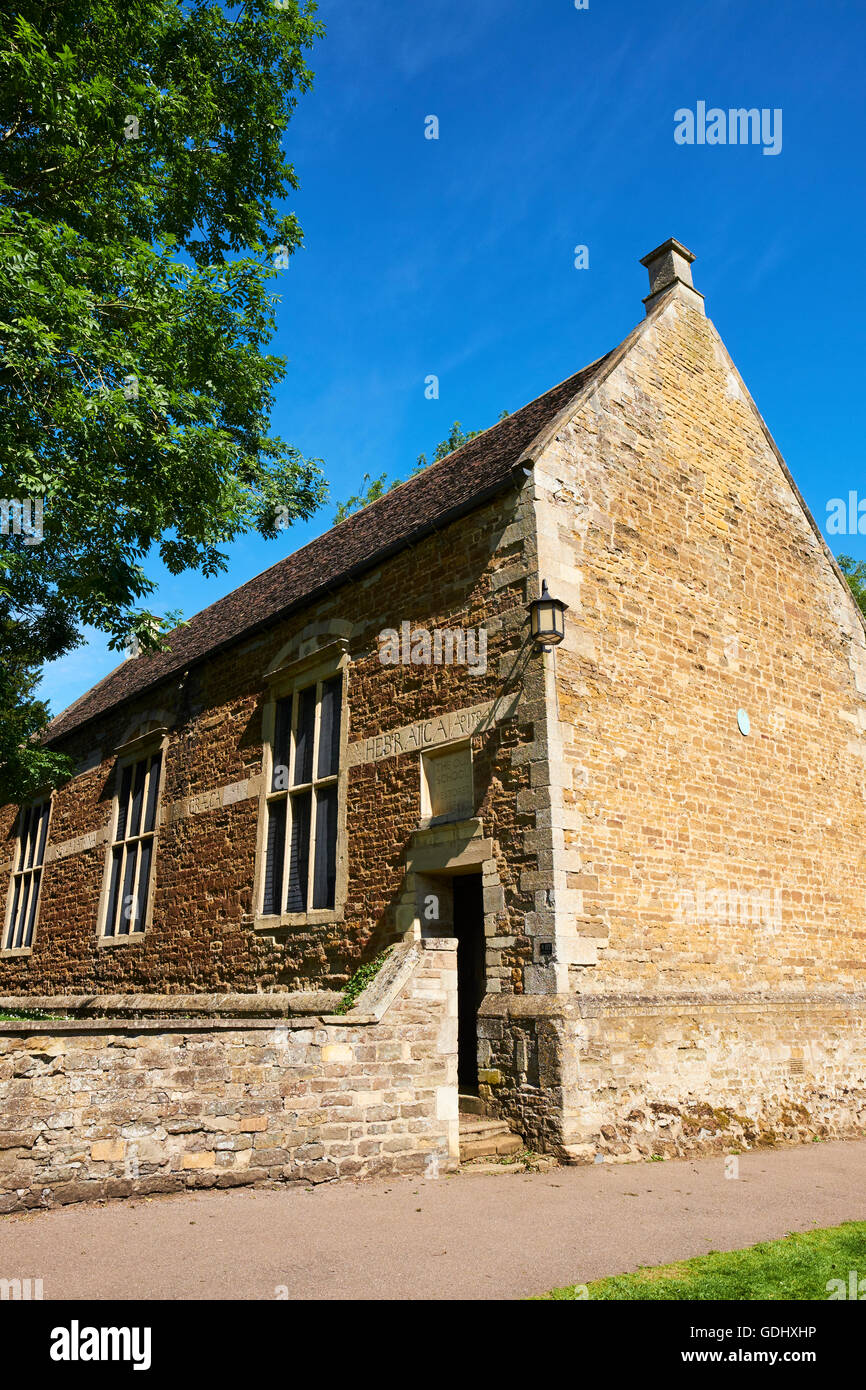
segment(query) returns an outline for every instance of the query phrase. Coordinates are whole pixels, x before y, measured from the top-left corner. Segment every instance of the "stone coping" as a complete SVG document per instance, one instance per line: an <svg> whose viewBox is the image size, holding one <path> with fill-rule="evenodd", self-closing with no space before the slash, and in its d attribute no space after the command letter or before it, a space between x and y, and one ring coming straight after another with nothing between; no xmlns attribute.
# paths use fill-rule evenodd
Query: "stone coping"
<svg viewBox="0 0 866 1390"><path fill-rule="evenodd" d="M334 991L255 994L135 994L16 996L0 997L0 1012L33 1011L89 1017L133 1017L186 1015L191 1017L284 1018L299 1015L319 1015L333 1012L343 995Z"/></svg>
<svg viewBox="0 0 866 1390"><path fill-rule="evenodd" d="M162 995L144 994L20 996L0 996L0 1012L42 1012L73 1017L0 1021L0 1033L31 1033L106 1031L199 1031L257 1027L272 1028L275 1023L298 1029L316 1023L349 1027L379 1023L405 986L425 952L456 951L456 939L443 937L396 943L375 977L358 997L352 1009L340 1014L334 1012L344 996L336 991Z"/></svg>
<svg viewBox="0 0 866 1390"><path fill-rule="evenodd" d="M379 1023L407 981L424 950L456 950L456 942L449 938L434 938L398 944L351 1011L340 1014L334 1012L343 995L333 991L257 994L0 996L0 1012L35 1011L72 1017L0 1021L1 1032L87 1031L95 1024L127 1030L174 1027L193 1031L210 1028L272 1027L275 1021L297 1028L313 1022L349 1026ZM615 992L578 995L489 994L479 1010L485 1017L590 1017L598 1013L707 1008L840 1008L858 1011L866 1009L866 994L861 992L787 991L772 995L720 992L647 995Z"/></svg>
<svg viewBox="0 0 866 1390"><path fill-rule="evenodd" d="M634 1012L673 1011L704 1009L738 1009L809 1008L866 1010L866 992L858 991L802 990L780 990L774 993L739 993L719 991L706 992L642 994L617 991L582 994L519 995L487 994L478 1012L483 1017L560 1017L585 1018L607 1013L626 1015Z"/></svg>

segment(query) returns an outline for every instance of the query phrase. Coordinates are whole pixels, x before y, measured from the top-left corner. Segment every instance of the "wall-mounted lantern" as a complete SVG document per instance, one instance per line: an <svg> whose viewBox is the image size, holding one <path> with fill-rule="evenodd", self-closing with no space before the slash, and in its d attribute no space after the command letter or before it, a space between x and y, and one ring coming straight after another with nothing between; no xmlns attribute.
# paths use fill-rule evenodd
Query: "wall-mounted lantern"
<svg viewBox="0 0 866 1390"><path fill-rule="evenodd" d="M543 580L540 597L530 602L528 606L530 617L530 634L533 641L541 650L547 650L563 641L564 635L564 614L568 607L564 602L550 596L546 580Z"/></svg>

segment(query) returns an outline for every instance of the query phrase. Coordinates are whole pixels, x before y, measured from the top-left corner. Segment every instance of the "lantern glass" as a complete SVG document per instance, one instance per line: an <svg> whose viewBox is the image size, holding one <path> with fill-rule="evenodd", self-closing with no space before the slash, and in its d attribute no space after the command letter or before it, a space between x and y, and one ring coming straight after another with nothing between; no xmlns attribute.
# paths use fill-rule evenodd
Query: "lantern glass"
<svg viewBox="0 0 866 1390"><path fill-rule="evenodd" d="M567 605L561 601L550 596L544 580L541 596L530 603L530 630L533 641L540 646L551 646L559 644L564 639L564 615Z"/></svg>

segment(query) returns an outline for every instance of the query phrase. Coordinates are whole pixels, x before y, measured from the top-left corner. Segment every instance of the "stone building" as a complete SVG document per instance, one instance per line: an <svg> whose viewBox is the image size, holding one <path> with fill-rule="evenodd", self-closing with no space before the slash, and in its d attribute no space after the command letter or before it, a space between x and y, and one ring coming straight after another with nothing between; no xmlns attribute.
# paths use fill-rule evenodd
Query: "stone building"
<svg viewBox="0 0 866 1390"><path fill-rule="evenodd" d="M357 1103L332 1163L334 1174L387 1166L386 1138L411 1167L437 1148L454 1160L454 1061L468 1108L505 1122L531 1147L575 1160L631 1157L861 1133L866 1125L864 1018L866 703L864 624L843 578L691 281L692 254L672 239L643 259L651 281L644 320L614 350L195 617L160 655L130 658L52 722L47 738L77 761L73 780L31 806L0 811L4 861L0 1008L29 1003L80 1014L162 1015L173 1006L238 1019L247 1010L319 1011L304 1074L311 1086L343 1084ZM400 1146L416 1083L403 1071L402 1111L364 1077L363 1036L336 1043L338 993L356 969L394 942L400 971L447 966L402 1002L408 1026L424 1029L426 997L438 1028L420 1086L438 1088L439 1131L419 1100L415 1139ZM531 638L528 609L544 582L566 607L562 643L542 648ZM392 1058L416 1056L409 1034L394 1034ZM357 1027L375 1017L375 980ZM24 1154L44 1148L45 1122ZM363 1150L371 1125L385 1140ZM357 1097L374 1095L375 1122ZM326 1134L313 1158L329 1162Z"/></svg>

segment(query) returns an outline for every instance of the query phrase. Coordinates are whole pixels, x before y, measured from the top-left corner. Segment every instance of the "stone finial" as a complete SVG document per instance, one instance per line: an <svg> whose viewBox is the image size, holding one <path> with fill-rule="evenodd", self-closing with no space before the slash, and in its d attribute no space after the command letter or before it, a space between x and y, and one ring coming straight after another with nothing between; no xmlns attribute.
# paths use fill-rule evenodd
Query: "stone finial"
<svg viewBox="0 0 866 1390"><path fill-rule="evenodd" d="M696 307L703 309L703 295L693 287L691 267L696 255L674 238L670 238L641 259L641 264L647 268L650 282L650 294L643 299L648 315L662 295L675 285L679 286Z"/></svg>

